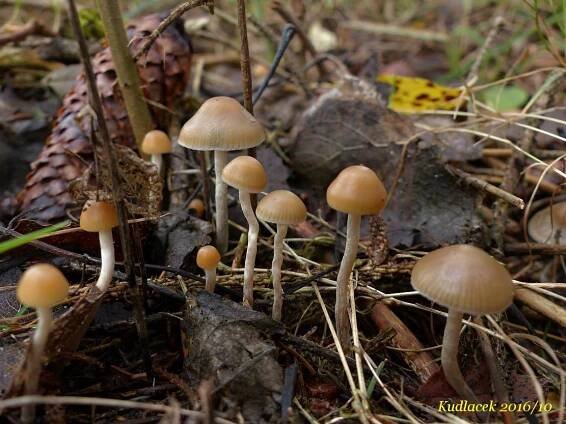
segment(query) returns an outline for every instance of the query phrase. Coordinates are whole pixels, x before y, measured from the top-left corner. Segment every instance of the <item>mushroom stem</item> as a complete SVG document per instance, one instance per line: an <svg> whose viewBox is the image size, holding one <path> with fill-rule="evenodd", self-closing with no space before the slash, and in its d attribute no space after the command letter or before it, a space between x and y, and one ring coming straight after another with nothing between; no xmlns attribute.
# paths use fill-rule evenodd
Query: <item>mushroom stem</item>
<svg viewBox="0 0 566 424"><path fill-rule="evenodd" d="M249 192L245 190L239 190L239 200L244 215L248 223L248 238L246 254L244 274L243 300L244 306L253 307L253 297L254 271L257 248L257 241L259 230L259 225L252 206Z"/></svg>
<svg viewBox="0 0 566 424"><path fill-rule="evenodd" d="M205 273L206 279L205 287L206 291L211 292L209 293L214 293L216 282L216 267L212 267L214 268L205 269Z"/></svg>
<svg viewBox="0 0 566 424"><path fill-rule="evenodd" d="M101 268L99 277L97 281L96 286L101 292L105 292L108 288L109 285L112 280L115 263L115 257L112 230L99 231L99 239L101 251Z"/></svg>
<svg viewBox="0 0 566 424"><path fill-rule="evenodd" d="M158 169L158 173L160 174L162 169L163 159L162 154L152 154L151 157L151 162L155 164L156 165Z"/></svg>
<svg viewBox="0 0 566 424"><path fill-rule="evenodd" d="M288 226L283 224L277 224L277 231L274 240L274 252L272 264L272 274L274 297L272 312L272 318L275 320L280 321L282 316L283 292L281 281L281 269L283 261L283 243L287 233Z"/></svg>
<svg viewBox="0 0 566 424"><path fill-rule="evenodd" d="M350 328L348 312L348 297L350 277L357 254L358 244L360 236L360 231L361 215L355 214L348 214L346 244L337 279L335 314L336 326L337 334L343 350L347 353L350 351Z"/></svg>
<svg viewBox="0 0 566 424"><path fill-rule="evenodd" d="M228 246L228 223L227 186L222 179L222 172L227 163L228 156L226 151L220 151L216 150L214 153L215 177L216 175L215 190L216 214L216 223L217 247L221 254L226 253Z"/></svg>
<svg viewBox="0 0 566 424"><path fill-rule="evenodd" d="M443 339L443 345L441 355L441 362L444 374L447 381L462 399L477 403L478 401L474 393L466 383L458 364L458 350L460 335L462 324L463 313L453 309L449 309Z"/></svg>
<svg viewBox="0 0 566 424"><path fill-rule="evenodd" d="M25 384L25 395L31 395L37 394L41 369L41 363L43 354L53 319L51 308L47 307L38 307L36 311L38 319L38 324L31 340L30 358L27 366ZM22 408L21 419L23 423L32 423L35 417L35 405L28 405Z"/></svg>

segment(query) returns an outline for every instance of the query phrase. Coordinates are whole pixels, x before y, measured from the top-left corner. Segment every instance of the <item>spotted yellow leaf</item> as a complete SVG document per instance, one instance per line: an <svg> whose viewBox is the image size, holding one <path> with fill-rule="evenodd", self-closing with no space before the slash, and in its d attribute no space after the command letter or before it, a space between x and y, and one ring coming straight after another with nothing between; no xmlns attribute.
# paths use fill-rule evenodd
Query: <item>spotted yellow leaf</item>
<svg viewBox="0 0 566 424"><path fill-rule="evenodd" d="M394 86L394 91L391 95L389 101L389 108L400 113L413 113L430 110L452 110L456 108L461 104L463 100L461 96L462 90L458 88L442 86L424 78L390 75L379 75L378 81Z"/></svg>

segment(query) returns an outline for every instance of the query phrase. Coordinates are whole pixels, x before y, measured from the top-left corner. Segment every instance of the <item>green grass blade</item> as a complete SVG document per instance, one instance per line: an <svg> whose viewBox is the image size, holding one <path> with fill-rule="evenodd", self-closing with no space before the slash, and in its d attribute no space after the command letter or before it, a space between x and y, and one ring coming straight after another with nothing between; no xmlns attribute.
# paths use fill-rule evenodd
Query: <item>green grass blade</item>
<svg viewBox="0 0 566 424"><path fill-rule="evenodd" d="M21 236L16 238L5 241L0 243L0 255L8 251L16 248L43 237L61 229L67 226L71 222L67 220L53 225Z"/></svg>

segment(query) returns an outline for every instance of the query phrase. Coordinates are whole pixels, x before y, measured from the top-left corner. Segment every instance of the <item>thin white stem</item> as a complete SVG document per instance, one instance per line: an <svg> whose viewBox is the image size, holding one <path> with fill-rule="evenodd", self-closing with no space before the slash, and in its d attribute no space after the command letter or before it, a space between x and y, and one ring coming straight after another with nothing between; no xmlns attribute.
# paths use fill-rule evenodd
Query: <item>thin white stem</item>
<svg viewBox="0 0 566 424"><path fill-rule="evenodd" d="M360 231L361 215L353 214L349 214L347 224L347 232L345 249L337 279L335 312L336 328L337 332L342 348L346 352L350 352L351 348L350 337L350 327L348 309L348 295L349 291L350 277L357 254L358 244L360 236Z"/></svg>
<svg viewBox="0 0 566 424"><path fill-rule="evenodd" d="M222 172L227 163L227 151L214 151L214 162L216 179L215 180L216 225L217 247L221 254L226 253L228 246L228 209L227 196L228 190L227 186L222 179Z"/></svg>
<svg viewBox="0 0 566 424"><path fill-rule="evenodd" d="M206 282L205 287L206 291L211 292L209 293L214 293L216 282L216 267L213 268L205 269Z"/></svg>
<svg viewBox="0 0 566 424"><path fill-rule="evenodd" d="M458 349L463 316L462 313L453 309L449 309L443 337L443 345L441 355L441 362L445 377L448 382L461 398L473 403L477 403L478 401L472 390L466 383L458 364Z"/></svg>
<svg viewBox="0 0 566 424"><path fill-rule="evenodd" d="M48 337L52 322L52 312L50 307L38 307L36 310L38 321L36 329L31 339L30 357L27 364L25 384L25 394L30 395L37 394L41 369L42 357ZM22 422L27 423L33 422L35 415L35 405L27 405L22 409L21 418Z"/></svg>
<svg viewBox="0 0 566 424"><path fill-rule="evenodd" d="M162 154L152 154L151 157L151 162L155 164L157 166L158 170L158 174L161 174L162 167L163 165L163 161Z"/></svg>
<svg viewBox="0 0 566 424"><path fill-rule="evenodd" d="M288 226L283 224L277 224L277 231L274 240L274 251L272 265L272 274L274 297L272 313L272 318L275 320L280 321L282 316L283 292L281 281L281 271L283 260L283 250L284 240L287 233Z"/></svg>
<svg viewBox="0 0 566 424"><path fill-rule="evenodd" d="M101 268L99 277L97 281L96 286L101 292L105 292L107 290L112 279L115 265L115 257L112 230L99 231L99 237L101 252Z"/></svg>
<svg viewBox="0 0 566 424"><path fill-rule="evenodd" d="M253 299L254 271L257 248L257 241L259 230L259 225L252 206L249 192L244 190L239 190L239 196L240 204L244 215L248 223L248 239L244 271L243 304L251 308L253 307Z"/></svg>

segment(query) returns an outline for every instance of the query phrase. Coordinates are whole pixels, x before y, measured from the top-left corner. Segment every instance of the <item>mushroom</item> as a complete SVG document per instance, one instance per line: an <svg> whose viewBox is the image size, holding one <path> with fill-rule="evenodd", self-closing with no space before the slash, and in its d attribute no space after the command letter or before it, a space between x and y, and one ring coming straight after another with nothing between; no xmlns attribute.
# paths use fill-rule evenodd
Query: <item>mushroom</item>
<svg viewBox="0 0 566 424"><path fill-rule="evenodd" d="M151 156L151 162L158 166L158 173L161 173L163 160L162 155L172 151L172 144L168 135L162 131L158 130L152 130L146 134L142 142L141 148L143 153Z"/></svg>
<svg viewBox="0 0 566 424"><path fill-rule="evenodd" d="M296 225L302 222L306 219L307 210L303 202L298 196L291 192L286 190L276 190L263 197L256 208L256 213L258 218L263 221L277 225L277 230L274 241L274 251L272 265L272 274L274 297L272 316L274 320L280 321L283 301L283 291L281 283L281 268L283 260L283 244L287 231L289 225Z"/></svg>
<svg viewBox="0 0 566 424"><path fill-rule="evenodd" d="M214 162L216 178L215 185L217 247L221 253L226 252L228 245L228 223L227 188L221 178L223 170L227 162L227 152L255 147L263 142L266 136L263 126L245 109L235 99L227 97L215 97L205 101L192 118L185 123L179 135L178 141L181 146L200 151L214 151Z"/></svg>
<svg viewBox="0 0 566 424"><path fill-rule="evenodd" d="M200 218L204 215L205 210L205 206L203 201L198 198L194 198L196 199L191 200L188 205L188 209L194 211L195 215Z"/></svg>
<svg viewBox="0 0 566 424"><path fill-rule="evenodd" d="M361 216L366 215L373 215L379 213L385 205L387 193L385 188L375 172L365 166L357 165L348 167L341 171L327 189L327 201L330 207L348 215L346 244L337 279L335 313L336 329L339 340L343 349L349 352L350 346L350 329L348 311L348 300L350 275L356 258L360 234Z"/></svg>
<svg viewBox="0 0 566 424"><path fill-rule="evenodd" d="M118 219L117 212L113 203L106 201L97 201L93 202L87 201L84 206L80 218L80 226L82 230L89 232L98 232L101 252L101 268L99 277L96 284L97 289L103 292L107 289L112 279L115 263L115 256L112 232L112 228L118 226Z"/></svg>
<svg viewBox="0 0 566 424"><path fill-rule="evenodd" d="M249 227L244 273L243 304L251 308L253 305L253 278L256 254L257 252L257 241L259 230L259 225L252 207L250 193L258 193L265 189L267 182L267 176L264 168L260 162L254 158L249 156L238 156L226 165L222 173L222 179L228 185L239 190L239 202Z"/></svg>
<svg viewBox="0 0 566 424"><path fill-rule="evenodd" d="M528 232L530 237L538 243L550 244L554 243L563 245L566 244L566 202L563 202L551 205L535 213L528 221Z"/></svg>
<svg viewBox="0 0 566 424"><path fill-rule="evenodd" d="M36 394L38 387L42 357L51 327L52 321L52 308L63 301L68 296L69 286L68 281L59 269L49 264L35 264L27 269L20 278L17 289L17 297L20 303L36 309L38 320L36 329L31 340L30 355L26 370L25 391L27 395ZM35 414L35 407L31 405L22 410L22 422L32 422Z"/></svg>
<svg viewBox="0 0 566 424"><path fill-rule="evenodd" d="M442 366L446 379L452 387L462 398L472 402L477 402L475 395L466 383L458 365L457 356L463 314L482 315L504 311L512 302L513 296L512 280L506 268L482 250L470 245L455 245L438 249L426 255L415 264L411 276L411 285L428 299L448 308L448 315L443 338L441 357Z"/></svg>
<svg viewBox="0 0 566 424"><path fill-rule="evenodd" d="M197 266L205 271L206 279L205 289L212 294L214 292L216 281L216 266L220 261L221 257L219 252L214 246L210 245L202 246L198 251L196 260Z"/></svg>

